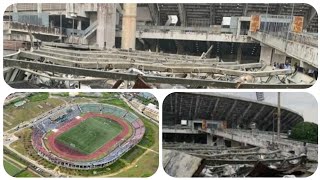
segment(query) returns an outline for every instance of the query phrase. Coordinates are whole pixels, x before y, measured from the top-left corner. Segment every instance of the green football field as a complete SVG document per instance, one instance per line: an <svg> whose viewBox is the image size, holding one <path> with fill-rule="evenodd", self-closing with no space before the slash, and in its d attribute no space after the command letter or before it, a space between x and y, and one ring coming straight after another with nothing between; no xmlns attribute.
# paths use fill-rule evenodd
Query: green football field
<svg viewBox="0 0 320 180"><path fill-rule="evenodd" d="M94 152L101 147L106 143L118 135L122 131L122 127L117 123L111 120L106 119L98 117L89 118L76 126L63 133L56 138L57 141L67 146L72 149L84 154L90 154Z"/></svg>

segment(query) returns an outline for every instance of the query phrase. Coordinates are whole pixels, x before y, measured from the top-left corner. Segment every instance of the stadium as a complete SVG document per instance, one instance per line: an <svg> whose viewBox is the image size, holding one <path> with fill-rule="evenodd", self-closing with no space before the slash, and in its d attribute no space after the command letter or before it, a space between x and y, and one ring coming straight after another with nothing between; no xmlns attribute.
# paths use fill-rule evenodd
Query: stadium
<svg viewBox="0 0 320 180"><path fill-rule="evenodd" d="M145 132L145 128L143 123L136 115L121 108L111 105L95 103L81 103L65 106L59 106L43 115L33 124L32 131L32 145L39 155L49 161L60 166L73 169L81 169L86 170L104 167L110 165L115 162L138 143L139 143Z"/></svg>

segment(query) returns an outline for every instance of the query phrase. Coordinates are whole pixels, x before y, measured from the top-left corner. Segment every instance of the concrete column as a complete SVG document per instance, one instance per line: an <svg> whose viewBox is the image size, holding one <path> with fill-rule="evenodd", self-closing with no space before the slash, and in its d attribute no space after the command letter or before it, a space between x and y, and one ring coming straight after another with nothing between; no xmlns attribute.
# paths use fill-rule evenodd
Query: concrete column
<svg viewBox="0 0 320 180"><path fill-rule="evenodd" d="M241 63L242 53L242 47L240 43L237 49L237 60L239 64Z"/></svg>
<svg viewBox="0 0 320 180"><path fill-rule="evenodd" d="M177 54L183 54L184 53L184 49L183 42L181 41L176 40L175 42L177 47Z"/></svg>
<svg viewBox="0 0 320 180"><path fill-rule="evenodd" d="M98 7L97 16L98 26L97 24L96 42L99 48L113 48L115 45L115 35L116 11L116 4L104 4L100 3L96 6Z"/></svg>
<svg viewBox="0 0 320 180"><path fill-rule="evenodd" d="M213 135L209 134L207 134L207 145L211 145L212 146L214 144L213 139Z"/></svg>
<svg viewBox="0 0 320 180"><path fill-rule="evenodd" d="M241 22L239 18L238 21L237 28L236 37L239 38L241 30Z"/></svg>
<svg viewBox="0 0 320 180"><path fill-rule="evenodd" d="M37 3L37 13L42 13L42 3Z"/></svg>
<svg viewBox="0 0 320 180"><path fill-rule="evenodd" d="M81 29L82 25L82 21L80 20L79 21L78 19L77 30L82 30L82 27Z"/></svg>
<svg viewBox="0 0 320 180"><path fill-rule="evenodd" d="M282 64L280 63L285 63L286 59L286 55L283 53L277 50L274 50L274 53L272 55L272 63L276 62L277 63Z"/></svg>
<svg viewBox="0 0 320 180"><path fill-rule="evenodd" d="M261 63L263 61L265 64L270 65L271 65L272 61L273 48L269 47L270 46L261 45L260 60Z"/></svg>
<svg viewBox="0 0 320 180"><path fill-rule="evenodd" d="M220 137L218 137L216 141L218 147L219 146L225 146L225 143L224 138Z"/></svg>
<svg viewBox="0 0 320 180"><path fill-rule="evenodd" d="M157 38L156 43L156 51L158 54L160 49L159 46L159 40Z"/></svg>
<svg viewBox="0 0 320 180"><path fill-rule="evenodd" d="M136 31L136 22L137 8L137 4L135 3L125 3L123 6L123 10L122 29L122 35L121 48L124 49L135 49Z"/></svg>
<svg viewBox="0 0 320 180"><path fill-rule="evenodd" d="M16 13L18 12L17 5L18 4L13 4L13 12Z"/></svg>

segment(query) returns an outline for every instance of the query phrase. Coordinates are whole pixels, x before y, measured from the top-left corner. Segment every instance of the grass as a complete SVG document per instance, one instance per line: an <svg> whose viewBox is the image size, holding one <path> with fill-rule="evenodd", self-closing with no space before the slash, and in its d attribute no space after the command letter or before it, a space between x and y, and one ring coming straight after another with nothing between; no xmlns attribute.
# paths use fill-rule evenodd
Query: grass
<svg viewBox="0 0 320 180"><path fill-rule="evenodd" d="M6 171L10 176L14 176L19 173L22 169L21 169L13 164L6 160L3 161L4 165L4 168Z"/></svg>
<svg viewBox="0 0 320 180"><path fill-rule="evenodd" d="M57 93L51 94L54 96L68 97L69 97L69 93L67 92L60 92L62 93Z"/></svg>
<svg viewBox="0 0 320 180"><path fill-rule="evenodd" d="M4 131L6 131L26 121L28 121L40 115L41 114L46 112L53 108L63 104L63 101L59 99L53 98L49 98L49 99L33 102L30 101L25 104L22 106L17 108L13 105L12 104L4 107ZM38 105L42 105L42 108L39 108Z"/></svg>
<svg viewBox="0 0 320 180"><path fill-rule="evenodd" d="M31 172L32 171L26 170L24 171L23 171L16 175L15 177L38 177L38 176Z"/></svg>
<svg viewBox="0 0 320 180"><path fill-rule="evenodd" d="M24 162L20 161L17 157L12 155L6 154L6 157L9 157L14 160L12 161L11 163L11 160L4 158L3 164L4 162L4 167L6 171L10 176L19 177L38 177L40 176L34 173L28 169L26 169L27 166ZM16 162L19 163L20 163L20 165L16 164ZM25 167L21 167L22 164ZM13 162L14 161L15 161L15 163Z"/></svg>
<svg viewBox="0 0 320 180"><path fill-rule="evenodd" d="M158 167L158 154L149 151L141 158L136 162L135 163L133 167L116 175L115 177L149 177L151 176L157 171Z"/></svg>
<svg viewBox="0 0 320 180"><path fill-rule="evenodd" d="M141 148L137 146L134 147L121 157L121 159L127 162L128 163L132 163L135 159L143 154L146 150Z"/></svg>
<svg viewBox="0 0 320 180"><path fill-rule="evenodd" d="M48 99L49 95L49 93L47 92L38 92L40 93L35 93L29 96L28 98L31 102L35 102L42 101Z"/></svg>
<svg viewBox="0 0 320 180"><path fill-rule="evenodd" d="M20 137L19 139L11 144L10 143L10 147L14 149L21 154L25 156L28 154L26 149L24 145L25 145L25 142L28 142L30 140L32 131L30 128L26 128L24 129L23 129L15 133L15 136Z"/></svg>
<svg viewBox="0 0 320 180"><path fill-rule="evenodd" d="M95 118L90 118L82 122L78 125L65 132L57 137L58 142L62 143L70 148L75 150L84 154L90 154L94 152L101 147L106 143L118 135L122 131L122 127L114 121L99 117L93 117Z"/></svg>

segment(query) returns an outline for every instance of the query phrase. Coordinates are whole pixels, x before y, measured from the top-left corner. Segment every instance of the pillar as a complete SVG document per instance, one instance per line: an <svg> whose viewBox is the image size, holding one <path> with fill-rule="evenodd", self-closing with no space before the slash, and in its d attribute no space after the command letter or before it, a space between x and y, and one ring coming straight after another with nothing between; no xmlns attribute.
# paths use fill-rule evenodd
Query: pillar
<svg viewBox="0 0 320 180"><path fill-rule="evenodd" d="M37 3L37 13L42 13L42 3Z"/></svg>
<svg viewBox="0 0 320 180"><path fill-rule="evenodd" d="M241 30L241 22L239 18L238 19L237 28L236 37L239 38Z"/></svg>
<svg viewBox="0 0 320 180"><path fill-rule="evenodd" d="M214 142L213 141L213 135L209 134L207 134L207 145L213 146Z"/></svg>
<svg viewBox="0 0 320 180"><path fill-rule="evenodd" d="M124 49L135 49L136 30L136 20L137 8L137 4L135 3L125 3L123 6L123 10L122 29L122 35L121 48Z"/></svg>
<svg viewBox="0 0 320 180"><path fill-rule="evenodd" d="M13 4L13 12L16 13L18 12L17 4Z"/></svg>
<svg viewBox="0 0 320 180"><path fill-rule="evenodd" d="M158 54L160 50L159 45L159 39L157 39L156 42L156 51Z"/></svg>
<svg viewBox="0 0 320 180"><path fill-rule="evenodd" d="M263 62L264 64L271 65L272 61L273 48L269 47L270 46L261 45L260 60L260 62Z"/></svg>
<svg viewBox="0 0 320 180"><path fill-rule="evenodd" d="M183 41L180 41L176 40L175 42L177 50L177 54L184 54L184 50Z"/></svg>
<svg viewBox="0 0 320 180"><path fill-rule="evenodd" d="M115 38L116 30L115 32L116 20L116 4L105 4L99 3L97 6L98 10L97 11L97 19L98 23L97 28L96 42L99 48L113 48L115 45Z"/></svg>
<svg viewBox="0 0 320 180"><path fill-rule="evenodd" d="M81 29L82 25L82 21L80 20L78 20L77 26L77 30L82 30L82 27Z"/></svg>
<svg viewBox="0 0 320 180"><path fill-rule="evenodd" d="M240 43L237 49L237 59L236 59L239 64L241 64L242 52L242 47Z"/></svg>
<svg viewBox="0 0 320 180"><path fill-rule="evenodd" d="M220 137L218 137L216 141L218 147L219 146L225 146L225 143L224 138Z"/></svg>

